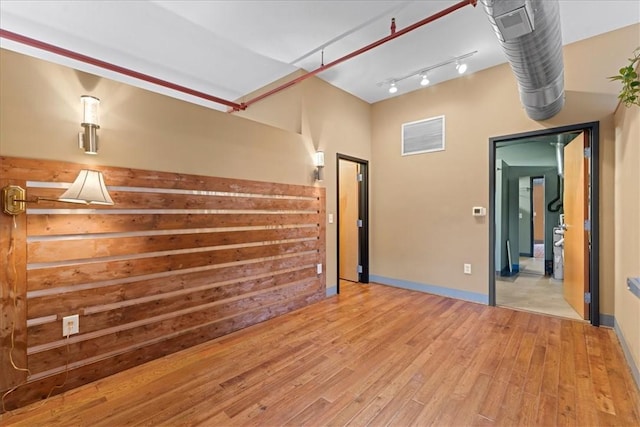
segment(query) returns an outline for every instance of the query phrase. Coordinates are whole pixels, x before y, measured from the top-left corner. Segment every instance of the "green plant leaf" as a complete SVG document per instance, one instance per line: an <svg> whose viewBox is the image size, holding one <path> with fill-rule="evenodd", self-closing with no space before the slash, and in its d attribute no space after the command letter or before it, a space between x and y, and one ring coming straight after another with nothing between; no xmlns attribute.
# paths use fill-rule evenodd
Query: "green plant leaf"
<svg viewBox="0 0 640 427"><path fill-rule="evenodd" d="M618 75L607 77L611 81L621 81L622 87L618 95L618 97L625 106L629 107L633 105L637 105L640 106L640 81L638 78L638 73L636 70L637 65L640 61L640 46L634 50L633 57L628 58L629 64L619 69Z"/></svg>

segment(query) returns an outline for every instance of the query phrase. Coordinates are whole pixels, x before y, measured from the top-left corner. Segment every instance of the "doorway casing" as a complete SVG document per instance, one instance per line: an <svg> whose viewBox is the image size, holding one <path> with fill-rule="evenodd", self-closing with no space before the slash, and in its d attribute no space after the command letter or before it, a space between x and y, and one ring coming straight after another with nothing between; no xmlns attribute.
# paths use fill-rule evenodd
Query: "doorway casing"
<svg viewBox="0 0 640 427"><path fill-rule="evenodd" d="M337 293L340 294L340 223L341 219L339 214L340 208L340 171L339 164L340 160L358 163L362 177L358 191L358 204L359 218L362 222L362 226L359 228L358 237L358 252L359 264L362 268L358 275L358 283L369 283L369 215L368 172L368 161L366 160L339 153L336 153L336 175L337 197L336 201L337 211L337 255L337 267L336 271Z"/></svg>
<svg viewBox="0 0 640 427"><path fill-rule="evenodd" d="M489 305L496 306L496 281L495 263L496 227L495 223L496 217L495 207L496 175L496 149L500 143L550 135L582 131L587 134L590 150L589 174L590 200L588 210L590 222L590 247L588 263L589 267L589 290L590 294L589 313L591 325L600 326L599 299L599 122L584 123L542 130L489 138L489 266Z"/></svg>

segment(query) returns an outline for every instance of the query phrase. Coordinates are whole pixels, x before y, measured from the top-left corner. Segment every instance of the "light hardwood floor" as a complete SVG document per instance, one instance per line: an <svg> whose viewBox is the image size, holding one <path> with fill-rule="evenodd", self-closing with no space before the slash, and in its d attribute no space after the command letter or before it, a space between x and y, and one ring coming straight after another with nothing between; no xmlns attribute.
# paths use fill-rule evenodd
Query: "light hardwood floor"
<svg viewBox="0 0 640 427"><path fill-rule="evenodd" d="M0 425L56 425L105 426L136 425L260 425L264 426L419 425L460 426L465 425L608 425L629 426L640 425L640 398L613 331L579 322L466 302L379 285L342 284L342 294L300 310L115 375L1 416Z"/></svg>

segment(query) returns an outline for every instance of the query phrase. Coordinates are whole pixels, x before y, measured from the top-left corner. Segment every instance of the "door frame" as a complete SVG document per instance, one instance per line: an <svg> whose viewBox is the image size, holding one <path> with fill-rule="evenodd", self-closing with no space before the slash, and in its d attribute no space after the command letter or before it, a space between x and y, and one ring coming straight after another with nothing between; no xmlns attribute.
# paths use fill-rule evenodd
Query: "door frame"
<svg viewBox="0 0 640 427"><path fill-rule="evenodd" d="M546 183L545 176L543 175L541 176L530 176L530 210L531 214L530 221L530 257L534 257L535 237L535 231L534 200L534 196L533 192L534 186L534 180L539 179L543 179L543 206L545 209L545 215L543 215L543 236L546 226L546 202L545 198L546 192ZM543 240L545 247L546 249L546 240Z"/></svg>
<svg viewBox="0 0 640 427"><path fill-rule="evenodd" d="M498 143L562 133L577 132L583 131L587 133L591 156L589 163L589 203L588 212L591 225L590 237L589 266L589 291L591 295L591 301L589 308L590 323L594 326L600 326L599 296L599 180L599 121L578 124L489 138L489 258L489 306L496 306L495 241L495 201L496 179L496 149Z"/></svg>
<svg viewBox="0 0 640 427"><path fill-rule="evenodd" d="M369 283L369 183L369 161L340 153L336 153L336 184L337 188L336 193L336 212L337 221L336 226L336 237L337 247L336 254L337 266L336 271L337 293L340 294L340 169L339 164L340 160L348 161L356 163L360 166L360 170L363 176L363 180L359 186L358 203L358 209L360 218L363 224L358 233L359 247L359 263L362 267L362 272L358 274L358 283Z"/></svg>

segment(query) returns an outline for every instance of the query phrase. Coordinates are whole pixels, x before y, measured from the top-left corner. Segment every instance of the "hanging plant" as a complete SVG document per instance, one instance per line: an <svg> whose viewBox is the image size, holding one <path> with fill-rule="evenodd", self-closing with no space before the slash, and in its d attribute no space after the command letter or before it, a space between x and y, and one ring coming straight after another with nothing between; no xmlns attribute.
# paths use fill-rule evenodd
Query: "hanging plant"
<svg viewBox="0 0 640 427"><path fill-rule="evenodd" d="M621 101L626 107L630 107L632 105L636 105L640 106L640 83L636 69L637 65L640 61L640 46L634 50L634 54L632 58L629 58L630 63L619 70L619 74L608 78L612 81L618 80L622 82L622 88L618 96Z"/></svg>

